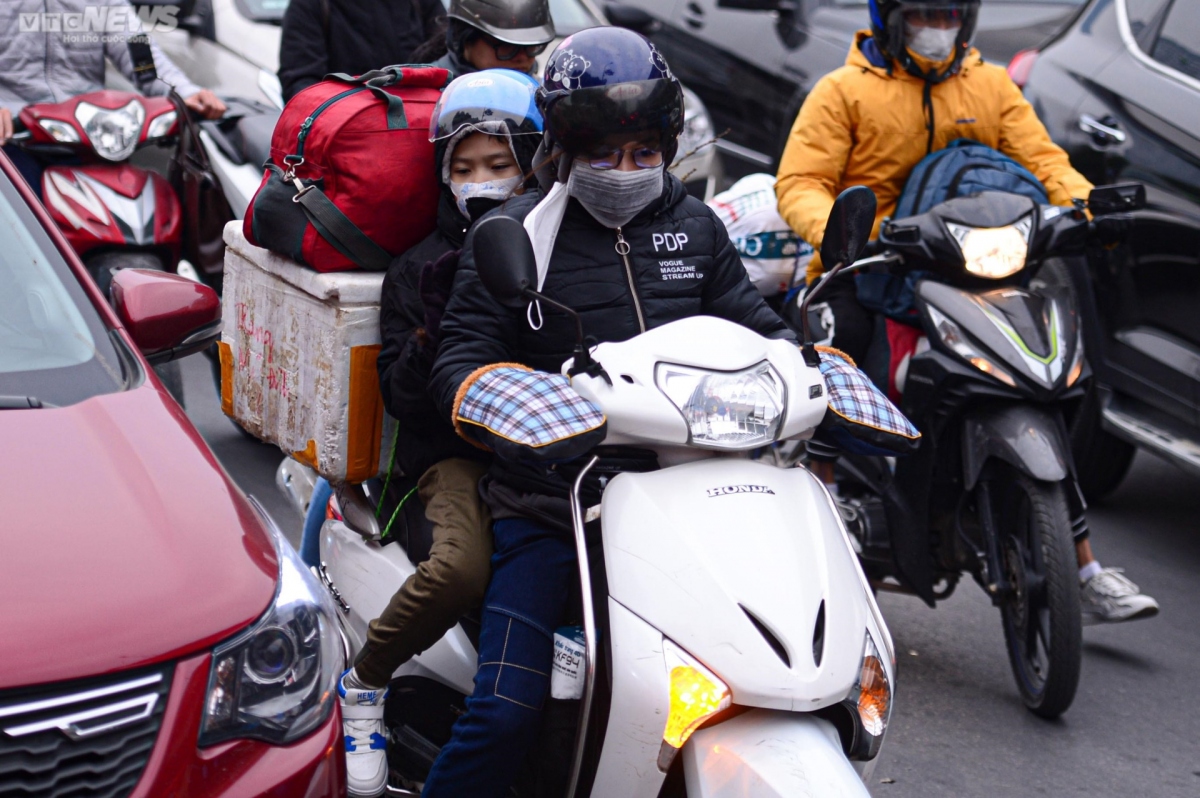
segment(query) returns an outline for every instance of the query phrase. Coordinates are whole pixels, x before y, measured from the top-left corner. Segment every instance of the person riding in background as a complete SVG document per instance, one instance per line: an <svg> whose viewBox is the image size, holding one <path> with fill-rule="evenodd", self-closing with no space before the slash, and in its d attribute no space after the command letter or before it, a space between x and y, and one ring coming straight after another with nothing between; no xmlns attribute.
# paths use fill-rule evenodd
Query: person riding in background
<svg viewBox="0 0 1200 798"><path fill-rule="evenodd" d="M440 0L291 0L283 16L280 45L278 74L285 102L301 90L322 80L327 73L342 73L356 75L389 65L413 62L412 54L440 25L446 13Z"/></svg>
<svg viewBox="0 0 1200 798"><path fill-rule="evenodd" d="M477 489L491 457L458 436L428 394L429 376L438 344L440 320L455 276L458 252L472 223L488 211L522 192L542 131L542 117L535 104L536 80L513 70L487 70L454 80L443 94L431 120L430 139L435 142L436 178L441 184L436 230L419 244L393 261L384 280L380 323L382 343L378 366L385 407L397 421L393 468L409 478L433 528L429 557L397 591L382 614L369 624L366 643L340 682L350 796L378 795L384 788L388 772L384 744L383 710L389 681L398 667L439 640L467 612L481 605L490 576L491 517Z"/></svg>
<svg viewBox="0 0 1200 798"><path fill-rule="evenodd" d="M58 103L105 87L105 65L107 60L130 81L135 83L134 64L128 45L129 36L141 32L141 22L128 0L5 0L0 5L0 97L0 145L35 191L40 191L42 164L28 153L8 143L14 132L14 121L22 108L33 103ZM190 110L209 120L221 117L227 108L213 92L195 85L151 42L150 46L158 78L144 90L151 95L167 95L172 86ZM99 7L105 12L100 15L89 14L103 29L68 33L64 21L69 14L84 17L85 12Z"/></svg>
<svg viewBox="0 0 1200 798"><path fill-rule="evenodd" d="M548 0L451 0L443 28L439 28L428 41L414 52L413 59L449 69L453 77L482 69L505 68L523 72L536 76L536 59L556 36Z"/></svg>
<svg viewBox="0 0 1200 798"><path fill-rule="evenodd" d="M702 313L722 317L772 338L795 338L754 289L722 224L702 201L689 196L679 180L665 170L674 157L683 122L683 91L663 58L648 40L626 29L605 27L583 30L564 40L549 58L539 100L552 150L557 154L557 181L545 196L531 190L495 211L531 225L534 250L544 252L546 266L540 291L553 300L579 310L585 332L599 342L628 340L647 330ZM578 582L568 500L572 463L537 465L496 460L479 488L494 516L492 578L485 597L474 691L428 776L422 795L426 798L501 798L513 784L535 739L549 690L554 631L566 618L569 593ZM516 364L556 375L571 356L576 338L573 319L549 308L506 309L486 291L475 270L474 231L467 236L441 330L441 339L430 388L444 418L456 419L466 390L492 370ZM585 479L584 496L593 497L599 485ZM666 235L678 245L668 256L661 243Z"/></svg>
<svg viewBox="0 0 1200 798"><path fill-rule="evenodd" d="M968 138L998 150L1027 168L1043 183L1052 204L1070 206L1074 199L1086 199L1093 186L1071 166L1067 154L1053 142L1033 108L1001 66L987 63L971 45L981 0L869 0L871 28L857 33L845 65L823 77L808 95L791 130L780 164L776 185L780 214L793 229L819 252L828 215L838 193L851 185L866 185L875 192L878 204L873 236L877 235L882 218L892 215L910 172L922 158L957 139ZM1076 541L1086 622L1117 621L1153 616L1159 607L1116 569L1103 569L1093 556L1086 534ZM857 301L853 275L837 278L820 294L833 316L832 345L862 363L873 335L874 316ZM824 272L819 254L810 262L807 277L810 284Z"/></svg>

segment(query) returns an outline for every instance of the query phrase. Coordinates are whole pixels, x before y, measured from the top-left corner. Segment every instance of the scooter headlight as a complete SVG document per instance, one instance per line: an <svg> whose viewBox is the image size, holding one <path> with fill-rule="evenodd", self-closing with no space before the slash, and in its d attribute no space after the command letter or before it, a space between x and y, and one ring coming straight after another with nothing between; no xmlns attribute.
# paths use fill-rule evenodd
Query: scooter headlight
<svg viewBox="0 0 1200 798"><path fill-rule="evenodd" d="M750 368L736 372L716 372L660 362L656 368L656 385L681 412L688 427L690 444L701 447L728 449L746 449L769 444L777 438L783 421L785 402L784 382L776 370L768 362L764 361Z"/></svg>
<svg viewBox="0 0 1200 798"><path fill-rule="evenodd" d="M1028 240L1032 225L1032 217L1025 217L1011 225L997 228L974 228L947 222L947 228L958 243L964 259L966 272L985 279L1001 279L1011 276L1024 268L1028 254Z"/></svg>
<svg viewBox="0 0 1200 798"><path fill-rule="evenodd" d="M41 119L38 124L57 141L63 143L79 143L80 139L79 135L75 128L67 122L61 120L49 119Z"/></svg>
<svg viewBox="0 0 1200 798"><path fill-rule="evenodd" d="M95 151L100 157L116 162L126 160L136 148L145 118L145 109L140 100L134 99L120 109L105 109L86 102L79 103L75 112L75 118L83 128Z"/></svg>
<svg viewBox="0 0 1200 798"><path fill-rule="evenodd" d="M336 682L343 667L343 654L330 597L275 526L268 522L278 555L280 571L276 600L252 627L214 649L198 745L207 746L232 738L251 738L282 745L307 735L329 718L336 699Z"/></svg>
<svg viewBox="0 0 1200 798"><path fill-rule="evenodd" d="M664 652L670 687L670 707L659 757L659 766L665 773L679 748L683 746L694 731L707 719L732 705L731 691L721 679L671 641L664 638Z"/></svg>
<svg viewBox="0 0 1200 798"><path fill-rule="evenodd" d="M927 310L942 343L978 369L1011 387L1016 387L1016 381L1007 371L979 353L958 325L930 304Z"/></svg>

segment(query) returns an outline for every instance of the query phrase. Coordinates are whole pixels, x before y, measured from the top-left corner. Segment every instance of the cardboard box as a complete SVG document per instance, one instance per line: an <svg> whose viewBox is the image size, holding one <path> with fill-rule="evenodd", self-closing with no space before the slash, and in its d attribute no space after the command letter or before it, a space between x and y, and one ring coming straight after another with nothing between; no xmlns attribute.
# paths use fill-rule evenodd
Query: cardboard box
<svg viewBox="0 0 1200 798"><path fill-rule="evenodd" d="M391 447L383 445L385 418L376 365L380 344L379 317L383 273L361 272L318 273L281 256L249 244L242 234L240 221L230 222L223 231L226 245L223 292L224 327L220 347L223 410L251 434L275 445L333 482L359 483L385 470Z"/></svg>

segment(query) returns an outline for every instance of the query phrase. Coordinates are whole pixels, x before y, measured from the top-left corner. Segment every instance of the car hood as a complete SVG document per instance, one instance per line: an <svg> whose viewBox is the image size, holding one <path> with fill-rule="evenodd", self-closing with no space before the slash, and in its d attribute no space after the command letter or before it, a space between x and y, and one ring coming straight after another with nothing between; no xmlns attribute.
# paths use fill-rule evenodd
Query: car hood
<svg viewBox="0 0 1200 798"><path fill-rule="evenodd" d="M149 383L137 389L93 398L69 407L0 411L0 495L7 497L2 508L3 554L0 558L0 653L0 688L56 681L126 669L187 654L209 646L255 620L272 601L277 583L277 555L261 520L230 480L177 404Z"/></svg>

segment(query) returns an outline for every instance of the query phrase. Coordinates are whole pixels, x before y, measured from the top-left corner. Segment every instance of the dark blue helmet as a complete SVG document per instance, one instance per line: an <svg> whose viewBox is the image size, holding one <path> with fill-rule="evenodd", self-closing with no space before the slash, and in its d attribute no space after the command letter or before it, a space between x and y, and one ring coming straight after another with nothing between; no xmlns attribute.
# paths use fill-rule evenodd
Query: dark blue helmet
<svg viewBox="0 0 1200 798"><path fill-rule="evenodd" d="M897 60L909 73L936 82L957 72L975 31L981 0L868 0L872 35L877 46L887 57ZM905 44L904 22L903 15L906 10L921 10L926 9L955 9L963 18L955 49L955 59L940 75L927 75L921 72L909 54Z"/></svg>
<svg viewBox="0 0 1200 798"><path fill-rule="evenodd" d="M562 41L548 59L539 98L550 140L572 155L585 154L604 147L636 140L662 149L667 163L672 161L684 119L683 91L663 57L646 38L628 29L608 26L582 30Z"/></svg>

